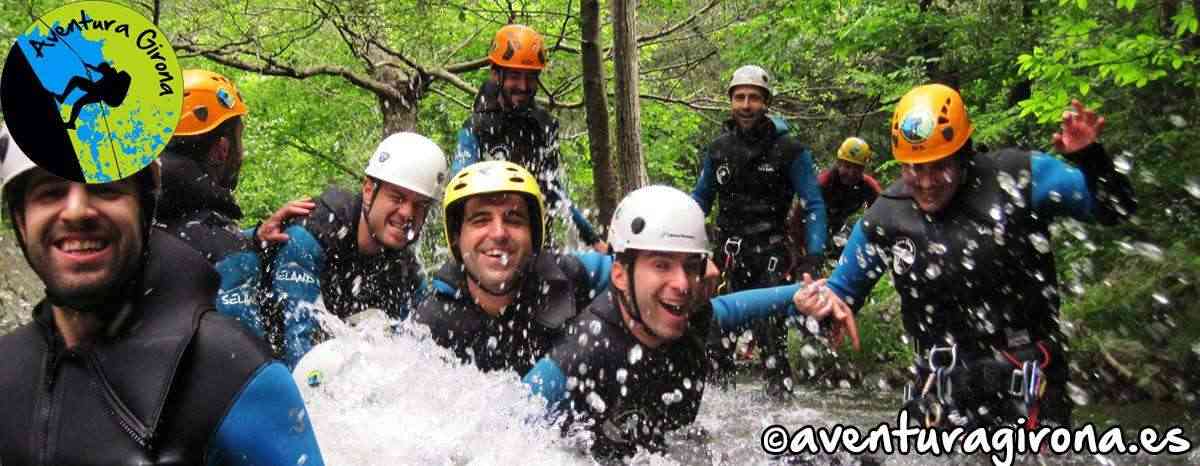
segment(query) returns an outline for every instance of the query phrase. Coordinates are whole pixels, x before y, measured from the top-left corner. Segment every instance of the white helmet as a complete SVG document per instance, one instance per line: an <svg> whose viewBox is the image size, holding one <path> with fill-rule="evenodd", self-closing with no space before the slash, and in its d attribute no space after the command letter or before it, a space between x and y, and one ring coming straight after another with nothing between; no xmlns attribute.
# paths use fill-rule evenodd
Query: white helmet
<svg viewBox="0 0 1200 466"><path fill-rule="evenodd" d="M446 179L447 168L446 159L441 149L433 141L423 136L409 132L401 132L390 135L380 143L365 169L365 175L405 188L430 198L438 198L442 187Z"/></svg>
<svg viewBox="0 0 1200 466"><path fill-rule="evenodd" d="M705 227L705 215L697 203L687 194L672 187L655 185L641 188L630 193L619 203L612 220L609 235L609 242L614 252L620 253L628 249L655 251L709 254L707 234Z"/></svg>
<svg viewBox="0 0 1200 466"><path fill-rule="evenodd" d="M21 175L36 167L35 163L19 148L15 140L11 138L6 124L0 124L0 206L3 201L3 193L10 183Z"/></svg>
<svg viewBox="0 0 1200 466"><path fill-rule="evenodd" d="M769 75L766 70L756 65L746 65L739 68L735 71L727 88L727 94L731 94L735 87L743 85L749 85L758 87L764 90L768 99L772 94L772 90L769 83L770 79Z"/></svg>

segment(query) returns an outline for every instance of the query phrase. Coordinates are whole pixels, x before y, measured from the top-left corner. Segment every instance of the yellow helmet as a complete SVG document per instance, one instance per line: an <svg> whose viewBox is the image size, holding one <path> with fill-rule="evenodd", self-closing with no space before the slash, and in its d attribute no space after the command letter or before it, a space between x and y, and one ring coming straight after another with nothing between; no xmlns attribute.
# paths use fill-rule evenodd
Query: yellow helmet
<svg viewBox="0 0 1200 466"><path fill-rule="evenodd" d="M837 153L837 158L852 163L865 166L872 154L871 148L863 139L856 137L850 137L845 140L840 147Z"/></svg>
<svg viewBox="0 0 1200 466"><path fill-rule="evenodd" d="M949 87L938 83L916 87L904 96L897 105L891 123L893 157L899 162L917 164L935 161L953 154L967 142L973 131L961 94Z"/></svg>
<svg viewBox="0 0 1200 466"><path fill-rule="evenodd" d="M443 216L445 227L445 240L454 257L461 262L460 252L455 247L454 240L460 232L463 220L463 209L467 198L477 195L491 193L512 192L524 195L528 201L532 219L536 223L530 227L534 252L540 250L545 233L545 213L543 196L534 176L524 168L514 163L506 161L484 161L467 166L451 178L445 190L443 201Z"/></svg>
<svg viewBox="0 0 1200 466"><path fill-rule="evenodd" d="M546 60L543 36L529 26L509 24L500 28L496 33L488 55L489 61L493 64L507 68L536 71L544 69Z"/></svg>
<svg viewBox="0 0 1200 466"><path fill-rule="evenodd" d="M191 136L209 132L225 121L235 116L245 115L248 110L241 95L234 84L224 76L209 71L194 69L189 69L182 72L184 83L184 94L182 112L175 134L181 136Z"/></svg>

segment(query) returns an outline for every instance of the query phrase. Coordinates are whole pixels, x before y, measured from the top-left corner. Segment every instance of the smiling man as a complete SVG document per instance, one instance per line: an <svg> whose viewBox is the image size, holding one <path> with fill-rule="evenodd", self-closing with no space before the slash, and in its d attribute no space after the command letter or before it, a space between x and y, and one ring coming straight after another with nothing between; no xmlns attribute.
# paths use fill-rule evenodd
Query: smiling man
<svg viewBox="0 0 1200 466"><path fill-rule="evenodd" d="M274 304L263 318L268 333L283 333L284 360L292 367L321 337L321 329L315 313L317 304L322 303L329 312L343 319L367 309L383 309L392 319L404 319L424 298L426 282L412 247L422 231L430 205L438 199L446 174L446 160L442 151L433 141L414 133L396 133L382 141L368 163L359 193L353 194L332 188L318 198L310 215L285 230L288 239L275 256L271 275Z"/></svg>
<svg viewBox="0 0 1200 466"><path fill-rule="evenodd" d="M718 203L716 262L725 276L729 291L734 291L779 285L786 282L788 270L812 271L820 264L826 239L826 214L811 153L781 119L767 117L767 111L773 97L769 74L759 66L747 65L735 70L727 88L732 117L724 123L721 135L705 149L700 174L692 195L706 214ZM754 339L760 346L768 396L787 397L791 390L791 371L786 354L787 328L783 319L769 319L754 325ZM800 197L806 227L805 254L798 264L790 264L792 254L788 245L787 216L795 197ZM729 379L732 368L732 336L712 335L714 361L723 382Z"/></svg>
<svg viewBox="0 0 1200 466"><path fill-rule="evenodd" d="M263 345L234 320L212 309L219 276L201 255L177 239L152 228L159 184L156 163L129 178L101 185L70 182L34 165L8 138L7 128L0 130L0 174L5 211L30 266L46 286L46 297L33 309L33 321L0 338L5 364L0 373L0 411L0 463L96 465L129 464L324 464L299 393L286 368L270 359Z"/></svg>
<svg viewBox="0 0 1200 466"><path fill-rule="evenodd" d="M599 459L632 455L639 446L656 451L664 446L663 434L694 422L699 407L709 369L705 340L711 328L734 332L761 319L796 315L792 302L800 287L796 285L744 291L709 300L701 284L710 260L703 212L687 194L670 187L650 186L634 191L624 198L615 212L609 239L617 259L611 270L612 288L598 298L569 326L567 332L524 379L533 392L547 399L552 410L564 410L570 414L564 430L591 423L592 453Z"/></svg>
<svg viewBox="0 0 1200 466"><path fill-rule="evenodd" d="M428 325L435 343L453 350L460 359L484 371L511 370L523 375L544 355L550 344L563 331L564 323L607 287L611 258L592 252L566 255L553 253L542 247L546 233L544 199L532 174L512 162L490 161L467 166L449 182L443 203L447 245L455 258L439 270L433 279L434 294L414 313L414 321Z"/></svg>

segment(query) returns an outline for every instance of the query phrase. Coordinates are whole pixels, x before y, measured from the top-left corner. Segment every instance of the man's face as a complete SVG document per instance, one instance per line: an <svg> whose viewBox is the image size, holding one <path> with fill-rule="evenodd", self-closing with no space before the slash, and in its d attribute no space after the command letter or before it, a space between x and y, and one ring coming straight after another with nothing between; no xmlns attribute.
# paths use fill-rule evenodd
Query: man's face
<svg viewBox="0 0 1200 466"><path fill-rule="evenodd" d="M842 184L847 185L853 185L862 179L863 166L843 160L837 159L836 166L837 173Z"/></svg>
<svg viewBox="0 0 1200 466"><path fill-rule="evenodd" d="M27 255L32 267L45 284L50 293L74 301L103 295L126 282L137 269L143 246L140 200L136 181L132 178L105 184L84 184L65 180L40 169L34 169L25 188L23 212L14 219L23 240Z"/></svg>
<svg viewBox="0 0 1200 466"><path fill-rule="evenodd" d="M766 104L766 96L763 90L755 86L745 85L734 87L731 93L731 109L733 118L739 127L745 130L752 128L757 121L765 114Z"/></svg>
<svg viewBox="0 0 1200 466"><path fill-rule="evenodd" d="M953 198L963 181L963 170L955 157L948 157L936 161L920 164L902 164L901 169L902 178L905 183L912 191L914 199L922 211L929 214L937 213L946 207Z"/></svg>
<svg viewBox="0 0 1200 466"><path fill-rule="evenodd" d="M644 324L659 338L671 341L682 336L687 329L690 316L697 309L701 295L700 279L707 263L700 255L676 252L640 252L634 262L634 292L631 298L635 299ZM613 267L613 286L630 296L628 277L630 271L618 260Z"/></svg>
<svg viewBox="0 0 1200 466"><path fill-rule="evenodd" d="M431 199L405 188L381 181L377 183L374 179L366 178L363 185L363 200L372 203L366 219L373 239L385 248L395 250L403 249L416 239L423 227ZM375 189L380 190L376 195Z"/></svg>
<svg viewBox="0 0 1200 466"><path fill-rule="evenodd" d="M523 196L513 193L501 193L475 196L468 199L464 205L463 222L456 244L466 269L486 290L510 292L522 266L532 257L532 222L529 207Z"/></svg>
<svg viewBox="0 0 1200 466"><path fill-rule="evenodd" d="M501 97L503 104L509 109L520 108L528 104L533 98L537 89L540 72L536 71L502 68L504 69L493 69L492 74L493 78L503 90Z"/></svg>

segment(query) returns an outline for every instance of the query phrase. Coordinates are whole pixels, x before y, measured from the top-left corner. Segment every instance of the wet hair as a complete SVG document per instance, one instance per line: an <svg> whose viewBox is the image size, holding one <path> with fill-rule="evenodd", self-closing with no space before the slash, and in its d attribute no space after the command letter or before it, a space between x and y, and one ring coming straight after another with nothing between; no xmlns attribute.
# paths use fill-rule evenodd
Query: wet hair
<svg viewBox="0 0 1200 466"><path fill-rule="evenodd" d="M221 137L228 137L232 144L242 144L236 138L235 130L242 120L240 115L236 115L228 119L209 132L190 136L177 136L172 137L166 148L170 152L181 155L197 161L206 161L210 150Z"/></svg>

